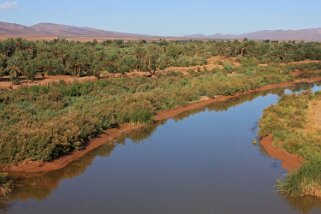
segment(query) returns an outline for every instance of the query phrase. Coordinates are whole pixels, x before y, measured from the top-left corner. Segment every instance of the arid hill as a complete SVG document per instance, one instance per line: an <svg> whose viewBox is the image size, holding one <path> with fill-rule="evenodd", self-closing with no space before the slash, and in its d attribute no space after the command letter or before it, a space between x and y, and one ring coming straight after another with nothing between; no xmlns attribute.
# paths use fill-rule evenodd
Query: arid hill
<svg viewBox="0 0 321 214"><path fill-rule="evenodd" d="M68 39L81 40L79 41L98 39L98 40L109 39L139 40L143 39L147 40L168 39L176 40L187 39L196 39L207 40L211 39L218 40L227 40L242 39L246 38L254 40L276 40L317 41L321 41L321 28L315 28L299 30L267 30L237 35L227 34L215 34L211 35L195 34L183 37L166 37L127 33L110 31L85 27L80 27L48 23L41 23L30 26L26 26L12 23L0 22L0 39L11 37L22 37L28 39L51 39L57 37L64 37Z"/></svg>
<svg viewBox="0 0 321 214"><path fill-rule="evenodd" d="M22 25L20 25L12 23L0 22L0 35L16 36L29 35L33 35L37 34L34 29L33 29L30 27Z"/></svg>
<svg viewBox="0 0 321 214"><path fill-rule="evenodd" d="M77 40L81 40L87 38L88 40L97 39L118 39L116 38L123 39L150 39L157 38L152 36L147 35L124 33L118 32L108 31L86 27L79 27L64 25L49 23L40 23L35 25L29 26L20 25L12 23L0 22L0 38L17 37L21 37L29 39L37 38L44 39L48 39L56 37L74 38Z"/></svg>
<svg viewBox="0 0 321 214"><path fill-rule="evenodd" d="M86 27L79 27L49 23L41 23L31 26L30 28L35 31L35 32L43 35L64 36L85 36L92 37L96 36L101 37L110 37L108 36L115 37L149 37L148 35L144 35L125 33L118 32L108 31L97 29Z"/></svg>
<svg viewBox="0 0 321 214"><path fill-rule="evenodd" d="M217 38L222 37L226 39L228 38L233 39L241 39L246 38L256 40L267 40L265 39L274 40L292 40L301 41L299 40L308 41L321 41L321 28L312 28L314 29L293 30L267 30L249 33L238 35L213 35L208 37L213 38Z"/></svg>

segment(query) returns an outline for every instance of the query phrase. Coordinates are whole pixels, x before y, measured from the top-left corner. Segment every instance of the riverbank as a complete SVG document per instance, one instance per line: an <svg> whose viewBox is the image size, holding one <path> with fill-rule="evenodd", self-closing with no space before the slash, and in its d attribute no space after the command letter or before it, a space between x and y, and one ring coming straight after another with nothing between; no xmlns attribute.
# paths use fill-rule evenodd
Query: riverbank
<svg viewBox="0 0 321 214"><path fill-rule="evenodd" d="M261 143L263 147L271 157L278 159L282 161L282 166L290 172L285 179L278 182L278 187L280 191L288 193L292 196L308 196L321 197L321 148L320 144L321 138L321 111L321 97L320 93L313 94L309 91L298 95L284 95L277 104L266 109L260 122L260 134L262 138Z"/></svg>
<svg viewBox="0 0 321 214"><path fill-rule="evenodd" d="M303 158L297 155L293 154L290 153L273 145L273 138L271 135L264 137L260 140L260 144L270 157L281 161L282 163L282 167L289 172L292 172L299 169L302 166L303 160L304 162Z"/></svg>
<svg viewBox="0 0 321 214"><path fill-rule="evenodd" d="M32 173L36 173L53 171L64 168L72 162L79 159L88 153L99 147L104 144L109 143L115 140L133 132L140 129L140 128L144 127L144 124L121 124L118 128L114 128L106 130L102 134L95 138L93 138L85 149L73 152L69 155L64 156L51 162L25 161L16 165L5 166L0 171L11 172Z"/></svg>
<svg viewBox="0 0 321 214"><path fill-rule="evenodd" d="M108 129L102 134L95 138L91 140L86 148L82 150L76 151L68 155L63 156L57 159L49 162L25 161L15 165L10 165L2 167L0 171L13 172L25 172L30 173L47 172L56 170L61 169L65 167L72 162L79 159L85 155L89 152L97 148L106 143L111 142L132 132L138 130L144 126L143 124L131 124L127 123L119 126L118 128ZM168 119L176 116L184 112L193 110L203 108L213 103L217 102L221 102L237 97L253 93L271 90L272 89L289 87L299 83L312 83L321 81L321 77L311 78L298 80L291 82L286 82L277 84L273 84L261 87L253 90L249 90L245 92L239 93L229 96L218 96L214 98L207 97L200 100L181 107L175 108L171 110L160 111L154 116L152 120L156 122Z"/></svg>

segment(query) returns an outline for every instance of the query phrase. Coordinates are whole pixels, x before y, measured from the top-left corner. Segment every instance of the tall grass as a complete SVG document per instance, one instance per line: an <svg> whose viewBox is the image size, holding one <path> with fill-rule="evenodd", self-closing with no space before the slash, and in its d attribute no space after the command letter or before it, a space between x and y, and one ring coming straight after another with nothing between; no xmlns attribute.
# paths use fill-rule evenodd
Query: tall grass
<svg viewBox="0 0 321 214"><path fill-rule="evenodd" d="M261 137L272 135L274 145L294 154L298 155L305 159L303 166L298 170L289 174L285 179L278 182L278 187L280 191L286 192L293 196L305 196L305 195L321 197L321 133L320 129L312 128L308 129L306 124L310 122L307 118L308 107L310 102L315 99L321 99L321 93L313 94L309 91L298 95L289 95L283 96L277 104L266 109L260 122L260 133Z"/></svg>

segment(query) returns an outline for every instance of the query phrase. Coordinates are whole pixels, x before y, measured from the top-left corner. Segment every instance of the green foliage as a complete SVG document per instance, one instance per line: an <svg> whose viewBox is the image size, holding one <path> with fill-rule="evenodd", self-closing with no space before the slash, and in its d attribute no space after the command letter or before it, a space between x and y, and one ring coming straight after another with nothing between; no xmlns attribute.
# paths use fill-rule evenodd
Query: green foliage
<svg viewBox="0 0 321 214"><path fill-rule="evenodd" d="M239 59L240 63L244 66L253 67L251 66L256 66L260 63L259 62L256 57L251 57L245 58L247 57L242 57L240 58Z"/></svg>
<svg viewBox="0 0 321 214"><path fill-rule="evenodd" d="M151 121L153 114L151 112L146 109L137 109L139 110L134 111L131 116L130 119L131 122L136 123L146 123Z"/></svg>
<svg viewBox="0 0 321 214"><path fill-rule="evenodd" d="M297 95L289 95L283 96L277 104L266 109L260 122L260 135L263 137L271 134L275 145L291 153L299 155L306 160L305 164L297 171L294 172L289 175L283 180L278 182L278 186L280 190L288 193L293 196L302 196L306 195L315 196L320 196L321 186L321 134L320 130L307 130L306 125L307 121L306 118L309 102L314 99L321 99L320 93L314 95L310 91Z"/></svg>
<svg viewBox="0 0 321 214"><path fill-rule="evenodd" d="M296 172L289 175L284 179L286 180L279 181L277 185L280 191L289 193L290 195L295 197L300 196L316 196L315 193L320 192L321 188L321 172L320 168L321 164L321 160L319 159L318 159L305 164Z"/></svg>
<svg viewBox="0 0 321 214"><path fill-rule="evenodd" d="M173 41L169 42L161 41L154 42L134 41L125 42L121 40L111 41L106 41L99 43L96 41L83 43L58 39L51 41L27 41L19 38L0 41L0 75L11 74L13 82L19 83L19 77L24 76L32 80L39 74L60 75L60 74L82 76L94 75L99 77L101 71L106 71L110 73L124 73L136 70L145 71L154 71L158 69L164 69L171 66L183 66L185 67L206 64L209 57L214 56L238 57L242 64L246 66L254 66L260 63L272 63L299 61L307 59L316 60L321 60L321 48L320 43L264 42L256 42L247 40L230 42L222 41ZM231 65L226 64L224 67L227 72L232 72L235 68Z"/></svg>
<svg viewBox="0 0 321 214"><path fill-rule="evenodd" d="M303 127L305 123L305 111L308 106L310 96L313 96L308 92L297 95L295 94L281 97L281 98L277 105L274 105L268 108L264 111L264 115L260 122L260 136L263 137L272 134L276 140L282 141L285 137L281 136L288 136L289 129L298 129Z"/></svg>
<svg viewBox="0 0 321 214"><path fill-rule="evenodd" d="M223 66L225 71L229 73L232 73L235 69L235 68L232 63L228 62L223 62L222 65Z"/></svg>

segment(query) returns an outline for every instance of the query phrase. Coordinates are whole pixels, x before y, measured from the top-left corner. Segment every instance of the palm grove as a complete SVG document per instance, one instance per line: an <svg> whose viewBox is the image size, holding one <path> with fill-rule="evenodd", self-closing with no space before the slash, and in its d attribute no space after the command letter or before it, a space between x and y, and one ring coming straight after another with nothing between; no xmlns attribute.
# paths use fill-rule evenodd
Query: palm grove
<svg viewBox="0 0 321 214"><path fill-rule="evenodd" d="M160 69L164 69L171 66L185 66L202 65L207 63L207 59L211 56L242 57L254 57L261 63L297 61L307 59L321 59L321 49L319 43L306 43L268 41L257 42L245 40L241 41L167 41L160 40L156 42L136 41L125 42L121 40L111 41L106 41L99 43L95 41L84 43L58 39L51 41L28 41L19 39L8 39L0 42L0 77L6 75L10 75L11 80L15 83L19 83L19 77L24 76L31 80L37 75L66 75L85 76L94 75L99 77L101 72L118 73L124 73L134 71L154 71Z"/></svg>

